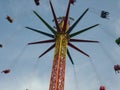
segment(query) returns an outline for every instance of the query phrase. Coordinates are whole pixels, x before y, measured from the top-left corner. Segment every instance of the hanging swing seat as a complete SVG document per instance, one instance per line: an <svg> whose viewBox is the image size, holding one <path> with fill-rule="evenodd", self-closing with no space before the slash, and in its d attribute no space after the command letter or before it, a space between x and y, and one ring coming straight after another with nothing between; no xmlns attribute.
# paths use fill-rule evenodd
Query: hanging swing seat
<svg viewBox="0 0 120 90"><path fill-rule="evenodd" d="M76 3L76 0L70 0L70 3L73 4L74 4L75 1Z"/></svg>
<svg viewBox="0 0 120 90"><path fill-rule="evenodd" d="M100 90L106 90L106 87L104 86L100 86Z"/></svg>
<svg viewBox="0 0 120 90"><path fill-rule="evenodd" d="M10 73L10 69L6 69L1 72L2 73L6 74Z"/></svg>
<svg viewBox="0 0 120 90"><path fill-rule="evenodd" d="M115 67L114 68L115 72L118 72L119 74L120 69L120 65L118 64L113 66Z"/></svg>
<svg viewBox="0 0 120 90"><path fill-rule="evenodd" d="M101 17L104 18L108 19L109 12L107 12L103 10L101 12Z"/></svg>
<svg viewBox="0 0 120 90"><path fill-rule="evenodd" d="M34 0L35 3L38 7L39 3L40 5L39 0Z"/></svg>
<svg viewBox="0 0 120 90"><path fill-rule="evenodd" d="M6 18L11 24L13 21L13 19L9 16L7 16Z"/></svg>
<svg viewBox="0 0 120 90"><path fill-rule="evenodd" d="M120 37L116 39L115 42L119 45L120 45Z"/></svg>
<svg viewBox="0 0 120 90"><path fill-rule="evenodd" d="M0 44L0 48L4 47L2 46L4 45Z"/></svg>

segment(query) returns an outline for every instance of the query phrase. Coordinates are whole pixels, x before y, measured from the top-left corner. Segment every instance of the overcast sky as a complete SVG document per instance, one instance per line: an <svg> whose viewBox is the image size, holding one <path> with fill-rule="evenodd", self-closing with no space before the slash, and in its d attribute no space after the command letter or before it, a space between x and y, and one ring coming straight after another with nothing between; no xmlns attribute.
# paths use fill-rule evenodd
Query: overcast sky
<svg viewBox="0 0 120 90"><path fill-rule="evenodd" d="M49 90L49 85L51 73L52 64L54 55L54 49L52 50L44 56L39 59L38 60L38 56L46 50L52 43L48 44L34 45L28 46L27 43L37 41L49 39L50 38L40 34L29 30L25 28L27 26L38 29L42 31L47 32L52 34L46 26L34 15L33 10L39 13L39 15L45 19L51 26L54 26L54 22L52 22L53 18L49 4L49 0L40 0L40 5L38 6L35 5L34 0L0 0L0 42L3 46L3 48L0 48L0 71L7 69L11 69L11 72L8 74L0 73L0 90L23 90L27 89L32 90ZM89 10L79 23L74 29L73 32L77 31L96 24L101 24L94 28L75 37L74 38L93 40L101 41L98 43L73 43L78 47L85 52L91 56L89 58L69 47L71 54L75 64L74 68L73 66L68 58L68 56L66 60L67 60L66 78L65 85L65 90L99 90L100 85L105 85L108 90L120 90L120 74L115 74L113 66L116 64L120 64L120 47L114 42L120 35L120 0L76 0L76 3L73 5L71 5L70 16L76 20L88 7ZM68 0L51 0L53 4L57 16L64 16L67 8ZM101 10L109 11L109 19L104 19L100 17ZM11 16L13 19L13 23L9 23L6 19L7 15ZM71 24L75 22L73 21Z"/></svg>

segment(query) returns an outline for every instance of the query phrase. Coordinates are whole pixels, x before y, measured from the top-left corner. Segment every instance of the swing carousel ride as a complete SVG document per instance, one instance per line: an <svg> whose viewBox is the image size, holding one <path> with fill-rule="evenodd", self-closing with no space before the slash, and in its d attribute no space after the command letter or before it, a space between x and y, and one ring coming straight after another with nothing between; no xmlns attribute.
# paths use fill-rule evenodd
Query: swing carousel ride
<svg viewBox="0 0 120 90"><path fill-rule="evenodd" d="M57 17L53 6L52 4L52 0L49 0L49 2L52 14L53 14L53 21L55 24L55 26L52 26L47 22L35 11L32 12L37 16L37 18L52 32L50 33L49 33L35 29L31 27L24 27L27 29L41 34L50 38L52 38L51 39L39 41L31 42L27 44L27 46L36 44L40 44L53 43L47 50L42 53L39 57L40 58L45 55L45 54L49 52L54 48L55 48L54 53L54 57L53 61L51 77L50 81L49 90L64 90L65 85L66 67L66 57L67 55L69 59L73 66L74 66L74 62L72 58L72 56L68 47L70 47L74 49L79 52L85 56L89 58L91 58L89 54L79 48L75 45L73 44L74 42L79 43L99 43L101 42L94 40L80 39L76 39L74 38L82 33L87 32L87 31L97 27L100 24L97 24L93 25L81 30L75 32L74 29L76 26L80 21L86 14L89 10L89 8L88 8L80 15L78 19L74 22L74 21L74 18L70 17L69 12L70 14L70 11L71 5L75 5L76 0L69 0L67 7L66 15L65 16ZM105 19L109 19L108 16L109 14L110 13L103 10L102 9L100 17ZM115 64L114 67L115 72L118 73L119 73L120 69L120 65L119 64ZM10 73L11 69L6 69L1 72L2 73L6 74ZM6 19L11 23L13 23L13 19L9 16L7 16ZM106 86L105 85L101 85L99 88L99 90L106 90ZM40 1L38 0L34 0L34 1L37 7L38 6L40 5ZM120 38L119 38L114 41L118 44L119 46L120 44ZM0 44L0 48L2 48L2 44ZM73 23L71 26L71 20ZM28 90L30 89L25 89Z"/></svg>

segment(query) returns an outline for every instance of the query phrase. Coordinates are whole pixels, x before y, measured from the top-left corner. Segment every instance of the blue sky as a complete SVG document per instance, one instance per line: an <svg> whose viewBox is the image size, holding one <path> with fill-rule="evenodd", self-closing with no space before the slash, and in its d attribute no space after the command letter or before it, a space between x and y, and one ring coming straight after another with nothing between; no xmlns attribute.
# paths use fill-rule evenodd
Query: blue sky
<svg viewBox="0 0 120 90"><path fill-rule="evenodd" d="M34 15L33 10L37 11L52 27L54 24L52 21L53 18L49 4L49 0L40 0L40 6L36 6L34 3L34 0L19 0L21 1L15 0L0 0L0 41L3 45L3 48L0 48L0 71L9 68L11 69L11 73L7 74L0 73L0 90L24 90L27 88L30 90L49 90L49 85L51 70L54 54L54 50L52 50L44 56L39 59L37 57L52 44L46 44L25 46L30 42L49 39L50 38L35 32L33 32L25 28L27 26L34 28L39 29L46 32L51 33L41 21ZM70 47L70 52L75 63L76 76L75 77L74 69L71 63L67 57L66 79L65 86L65 90L99 90L100 85L105 85L108 90L120 90L120 74L115 74L113 67L116 64L120 64L120 48L115 42L116 38L120 37L120 0L76 0L76 2L72 7L71 5L70 16L76 20L82 13L87 7L89 10L87 13L75 28L72 32L91 26L95 24L100 24L99 26L92 29L75 37L76 38L94 40L100 41L100 44L86 43L73 43L78 47L90 55L90 58L89 58L74 50ZM64 16L66 11L68 0L52 0L53 5L57 16ZM110 19L108 20L100 18L100 14L101 10L104 10L110 12ZM13 18L14 22L10 24L6 19L7 14Z"/></svg>

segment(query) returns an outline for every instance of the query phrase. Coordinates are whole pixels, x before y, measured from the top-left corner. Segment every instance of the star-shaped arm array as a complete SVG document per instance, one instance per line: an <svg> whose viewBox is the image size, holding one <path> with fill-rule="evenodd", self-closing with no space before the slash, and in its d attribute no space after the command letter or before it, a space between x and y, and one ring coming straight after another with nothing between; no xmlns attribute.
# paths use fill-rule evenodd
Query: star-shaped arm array
<svg viewBox="0 0 120 90"><path fill-rule="evenodd" d="M30 27L26 27L26 28L39 33L49 37L53 38L53 39L41 41L28 43L28 45L37 44L51 43L54 42L54 44L52 45L45 51L39 56L39 58L46 54L47 53L55 47L56 35L56 34L60 32L61 29L62 31L62 28L60 28L58 23L56 15L54 11L53 4L52 6L51 0L49 0L49 1L51 8L53 16L55 21L55 26L56 24L57 31L54 30L41 16L35 11L33 11L34 13L46 26L54 35L48 33L35 29L34 29ZM78 51L84 55L88 57L90 57L88 54L81 50L70 42L84 42L95 43L99 43L99 41L88 40L76 39L72 39L72 37L76 36L95 27L99 25L100 24L96 24L94 25L81 30L73 33L71 34L70 34L71 32L78 23L83 17L87 12L89 9L88 7L83 13L75 22L72 26L70 26L67 32L67 34L68 34L70 38L68 43L68 47L69 46ZM70 6L71 2L69 1L67 10L66 15L64 21L63 30L65 31L67 26L69 14ZM72 64L74 65L74 63L72 59L71 55L68 49L67 50L67 54Z"/></svg>

